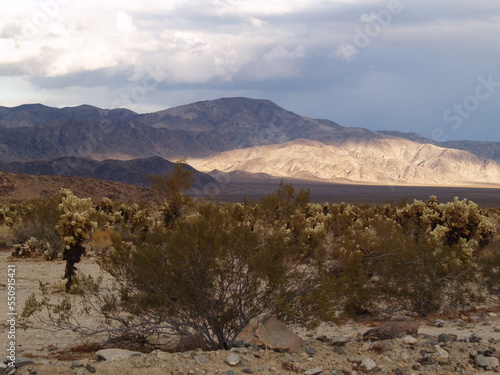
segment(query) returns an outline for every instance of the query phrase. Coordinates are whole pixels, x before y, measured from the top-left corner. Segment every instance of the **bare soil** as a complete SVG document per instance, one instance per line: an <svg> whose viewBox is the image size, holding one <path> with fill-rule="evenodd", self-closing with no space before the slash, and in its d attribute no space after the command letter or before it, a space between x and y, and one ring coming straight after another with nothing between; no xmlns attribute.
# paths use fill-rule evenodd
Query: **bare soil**
<svg viewBox="0 0 500 375"><path fill-rule="evenodd" d="M498 306L483 306L462 314L465 324L460 325L447 321L443 327L436 327L431 324L437 317L417 319L420 325L416 344L406 344L400 339L389 340L382 343L372 343L362 340L362 333L380 322L349 322L343 325L323 324L313 333L299 328L294 329L304 340L304 349L299 353L281 353L260 349L244 348L232 353L225 351L170 353L155 351L127 359L111 361L96 361L95 352L103 346L105 337L83 337L71 331L51 331L30 327L25 330L18 327L15 333L16 349L16 358L26 358L34 362L17 369L16 374L44 374L51 375L96 373L101 374L159 374L192 375L244 373L283 375L304 372L319 368L323 374L335 374L336 369L342 374L363 374L359 369L359 363L364 357L373 359L382 374L394 374L398 368L405 374L494 374L471 363L471 357L485 350L500 350L500 315ZM12 259L9 250L4 249L0 254L0 263L5 271L8 265L14 265L16 270L16 302L19 314L29 294L38 291L38 283L52 284L60 282L64 269L64 261L48 261L36 259ZM417 360L422 357L421 351L426 350L431 353L440 333L449 333L458 335L458 342L443 347L450 353L450 363L422 366L416 371ZM7 281L4 275L0 285L1 305L0 344L4 358L9 345L7 316ZM100 270L93 257L84 257L78 267L81 272L97 276ZM315 339L322 335L329 337L340 337L349 339L340 353L329 344ZM232 367L223 360L230 354L236 354L242 362ZM478 343L469 342L468 339L474 332L484 339ZM92 324L92 318L87 318L86 324Z"/></svg>

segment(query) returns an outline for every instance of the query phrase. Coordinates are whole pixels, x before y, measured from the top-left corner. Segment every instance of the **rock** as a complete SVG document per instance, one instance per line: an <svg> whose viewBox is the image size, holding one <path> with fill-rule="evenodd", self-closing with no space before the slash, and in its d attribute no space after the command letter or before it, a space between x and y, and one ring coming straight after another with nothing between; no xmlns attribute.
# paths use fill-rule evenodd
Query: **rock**
<svg viewBox="0 0 500 375"><path fill-rule="evenodd" d="M247 345L253 346L254 345L268 348L269 349L285 352L298 352L301 350L303 343L302 339L294 333L287 327L272 315L267 313L264 313L254 317L244 329L240 332L236 338L236 342L241 342Z"/></svg>
<svg viewBox="0 0 500 375"><path fill-rule="evenodd" d="M180 352L192 351L197 349L206 350L207 348L203 334L204 333L198 332L191 335L182 336L176 346L175 351Z"/></svg>
<svg viewBox="0 0 500 375"><path fill-rule="evenodd" d="M455 322L455 324L456 324L460 327L464 327L466 326L466 322L465 321L461 319L457 319Z"/></svg>
<svg viewBox="0 0 500 375"><path fill-rule="evenodd" d="M438 336L438 342L448 343L452 343L457 341L457 335L453 334L452 334L443 333Z"/></svg>
<svg viewBox="0 0 500 375"><path fill-rule="evenodd" d="M239 364L241 361L238 355L232 354L228 356L224 359L225 362L231 366L235 366Z"/></svg>
<svg viewBox="0 0 500 375"><path fill-rule="evenodd" d="M343 346L349 342L350 341L349 338L343 337L332 337L329 339L330 345L335 346Z"/></svg>
<svg viewBox="0 0 500 375"><path fill-rule="evenodd" d="M435 345L434 348L437 354L437 356L436 360L438 363L439 364L444 364L449 362L449 352L442 348L438 345Z"/></svg>
<svg viewBox="0 0 500 375"><path fill-rule="evenodd" d="M343 347L341 346L333 346L333 351L338 354L345 354L345 351Z"/></svg>
<svg viewBox="0 0 500 375"><path fill-rule="evenodd" d="M414 320L407 316L396 316L383 323L378 327L369 330L364 333L363 337L367 339L375 339L382 340L398 338L403 337L406 335L412 335L418 333L418 324Z"/></svg>
<svg viewBox="0 0 500 375"><path fill-rule="evenodd" d="M492 357L490 357L488 358L490 363L489 364L489 368L492 369L498 369L496 368L500 367L500 362L498 358Z"/></svg>
<svg viewBox="0 0 500 375"><path fill-rule="evenodd" d="M173 354L164 351L158 350L157 349L156 354L157 358L161 360L170 360L172 355Z"/></svg>
<svg viewBox="0 0 500 375"><path fill-rule="evenodd" d="M484 356L483 354L479 354L478 356L477 354L475 361L477 365L477 366L485 368L489 366L490 362L488 357Z"/></svg>
<svg viewBox="0 0 500 375"><path fill-rule="evenodd" d="M419 341L416 338L410 335L406 335L408 336L404 336L402 340L405 344L413 345L417 343Z"/></svg>
<svg viewBox="0 0 500 375"><path fill-rule="evenodd" d="M326 335L323 335L316 337L316 341L317 340L321 342L324 342L325 343L329 341L328 337Z"/></svg>
<svg viewBox="0 0 500 375"><path fill-rule="evenodd" d="M305 349L306 353L306 354L310 355L314 355L315 353L315 352L314 348L308 347Z"/></svg>
<svg viewBox="0 0 500 375"><path fill-rule="evenodd" d="M481 342L483 338L479 335L476 333L474 333L468 338L469 342L476 343L477 343Z"/></svg>
<svg viewBox="0 0 500 375"><path fill-rule="evenodd" d="M202 364L207 364L209 361L207 357L203 355L200 355L196 357L196 359L197 363Z"/></svg>
<svg viewBox="0 0 500 375"><path fill-rule="evenodd" d="M17 368L9 366L5 363L0 363L0 375L11 375L15 374Z"/></svg>
<svg viewBox="0 0 500 375"><path fill-rule="evenodd" d="M442 327L444 326L446 322L445 321L441 319L438 319L436 320L431 324L435 327Z"/></svg>
<svg viewBox="0 0 500 375"><path fill-rule="evenodd" d="M141 356L142 354L143 353L121 349L114 348L112 349L104 349L100 350L95 353L98 360L102 360L109 361L119 359L127 358L137 356Z"/></svg>
<svg viewBox="0 0 500 375"><path fill-rule="evenodd" d="M321 373L322 371L323 373L323 368L319 367L312 369L304 372L305 375L316 375Z"/></svg>
<svg viewBox="0 0 500 375"><path fill-rule="evenodd" d="M374 360L373 360L370 358L363 358L360 363L359 368L361 371L366 373L371 372L375 367L376 369L377 365Z"/></svg>

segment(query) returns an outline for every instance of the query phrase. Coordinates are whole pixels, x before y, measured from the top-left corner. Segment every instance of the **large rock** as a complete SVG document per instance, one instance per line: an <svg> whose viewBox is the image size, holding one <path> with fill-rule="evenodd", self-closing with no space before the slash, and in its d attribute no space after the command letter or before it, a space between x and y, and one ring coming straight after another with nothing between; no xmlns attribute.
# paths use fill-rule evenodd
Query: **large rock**
<svg viewBox="0 0 500 375"><path fill-rule="evenodd" d="M263 313L253 318L245 328L240 332L236 338L236 342L248 345L254 345L274 350L285 352L297 352L302 348L303 342L301 338L294 333L286 326L272 315L267 313Z"/></svg>
<svg viewBox="0 0 500 375"><path fill-rule="evenodd" d="M102 360L109 361L118 359L122 359L137 356L141 356L142 354L143 353L128 350L115 348L110 348L112 349L104 349L100 350L95 353L98 360Z"/></svg>
<svg viewBox="0 0 500 375"><path fill-rule="evenodd" d="M407 316L396 316L383 323L378 327L369 330L364 333L363 336L366 339L386 340L387 339L401 338L407 335L416 335L418 332L418 324L414 320Z"/></svg>

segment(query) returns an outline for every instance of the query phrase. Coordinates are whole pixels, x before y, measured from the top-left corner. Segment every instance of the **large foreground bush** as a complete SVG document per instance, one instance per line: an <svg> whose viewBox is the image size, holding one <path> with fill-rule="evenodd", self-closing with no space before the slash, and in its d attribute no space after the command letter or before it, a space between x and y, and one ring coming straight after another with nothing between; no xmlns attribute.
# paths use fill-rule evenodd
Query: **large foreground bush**
<svg viewBox="0 0 500 375"><path fill-rule="evenodd" d="M310 204L307 190L296 193L292 185L281 184L277 192L260 201L241 204L225 204L185 199L168 175L163 186L168 200L146 205L118 205L108 200L98 203L99 227L117 234L111 248L101 254L98 261L103 271L111 275L111 283L103 284L102 280L79 274L75 282L78 298L67 295L60 302L52 303L49 290L42 285L43 299L33 294L28 300L23 314L27 317L34 316L60 327L88 334L103 332L137 342L157 344L174 337L200 331L212 348L230 348L236 336L252 317L264 311L274 313L285 322L312 324L342 316L356 317L360 314L416 313L422 315L459 307L479 299L499 296L500 254L497 230L499 216L492 210L487 211L464 199L440 204L436 198L397 205ZM95 317L96 326L88 327L78 324L78 313ZM78 229L79 223L68 220L68 230ZM92 218L87 215L84 219L88 226Z"/></svg>

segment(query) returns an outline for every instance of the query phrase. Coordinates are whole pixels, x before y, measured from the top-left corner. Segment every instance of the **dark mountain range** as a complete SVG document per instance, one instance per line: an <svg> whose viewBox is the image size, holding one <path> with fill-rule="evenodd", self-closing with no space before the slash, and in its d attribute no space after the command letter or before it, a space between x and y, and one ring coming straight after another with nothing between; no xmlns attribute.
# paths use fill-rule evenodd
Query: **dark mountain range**
<svg viewBox="0 0 500 375"><path fill-rule="evenodd" d="M98 161L76 157L64 157L48 161L12 162L0 162L0 170L6 172L21 174L36 175L56 175L78 177L83 177L120 182L141 186L149 186L148 175L164 175L173 171L175 164L160 157L152 157L144 159L137 159L125 161L113 160ZM217 182L214 178L206 174L198 172L191 167L187 165L184 167L193 172L193 188L201 189L208 184Z"/></svg>
<svg viewBox="0 0 500 375"><path fill-rule="evenodd" d="M77 119L98 122L114 122L125 121L139 115L127 109L116 109L110 110L106 109L102 109L88 105L82 105L75 107L67 107L60 109L50 107L39 104L26 104L14 108L0 107L0 128L10 128L31 127L46 124L58 120L70 119L77 120Z"/></svg>
<svg viewBox="0 0 500 375"><path fill-rule="evenodd" d="M0 162L30 162L63 158L72 157L80 161L78 175L111 177L120 176L120 181L124 181L127 174L134 176L136 168L129 165L123 169L118 161L159 157L173 161L186 156L190 164L206 172L216 169L225 172L239 171L285 177L386 184L500 184L500 143L471 141L436 143L414 134L390 132L376 132L361 128L344 127L329 120L314 119L292 113L267 100L240 98L224 98L185 105L149 114L140 114L124 109L107 110L85 105L79 107L56 109L37 104L12 108L0 107ZM9 170L50 171L50 166L28 163ZM95 167L92 161L105 161L108 166Z"/></svg>

